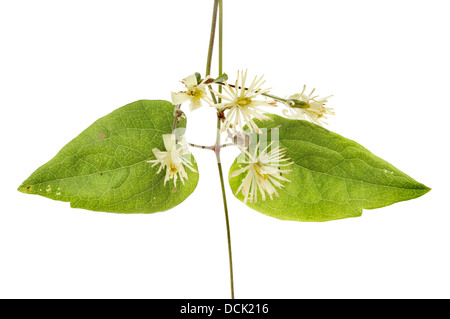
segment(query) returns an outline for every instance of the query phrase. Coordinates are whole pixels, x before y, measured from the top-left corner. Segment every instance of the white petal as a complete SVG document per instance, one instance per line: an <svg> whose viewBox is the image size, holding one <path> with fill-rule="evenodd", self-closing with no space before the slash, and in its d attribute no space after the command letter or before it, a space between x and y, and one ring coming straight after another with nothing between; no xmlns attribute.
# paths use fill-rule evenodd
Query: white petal
<svg viewBox="0 0 450 319"><path fill-rule="evenodd" d="M190 111L193 111L201 107L202 105L201 101L199 100L201 99L191 99L190 107Z"/></svg>
<svg viewBox="0 0 450 319"><path fill-rule="evenodd" d="M243 168L237 170L233 172L232 173L230 176L231 177L235 177L239 175L244 172L250 168L250 165L248 165Z"/></svg>
<svg viewBox="0 0 450 319"><path fill-rule="evenodd" d="M190 99L188 94L184 92L180 92L176 93L177 92L172 92L171 95L172 100L173 104L177 105L185 102Z"/></svg>
<svg viewBox="0 0 450 319"><path fill-rule="evenodd" d="M197 85L197 79L194 73L193 75L191 75L183 79L183 83L188 87L191 87Z"/></svg>
<svg viewBox="0 0 450 319"><path fill-rule="evenodd" d="M172 151L175 145L175 135L173 134L163 134L163 139L166 150L170 152L171 151Z"/></svg>

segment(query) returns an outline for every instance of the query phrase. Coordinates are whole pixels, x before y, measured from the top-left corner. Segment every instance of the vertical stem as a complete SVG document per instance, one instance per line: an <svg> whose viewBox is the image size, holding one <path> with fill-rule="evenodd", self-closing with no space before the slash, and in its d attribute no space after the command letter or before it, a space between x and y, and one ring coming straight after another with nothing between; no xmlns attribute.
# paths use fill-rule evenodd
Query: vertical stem
<svg viewBox="0 0 450 319"><path fill-rule="evenodd" d="M231 294L231 298L234 299L234 290L233 267L232 258L231 241L231 237L229 220L225 189L222 168L220 160L220 148L219 151L216 151L217 161L221 185L223 201L225 215L226 227L227 231L228 253L229 260L230 276ZM219 131L220 129L220 120L218 120Z"/></svg>
<svg viewBox="0 0 450 319"><path fill-rule="evenodd" d="M218 4L219 0L214 0L214 4L213 11L211 29L209 45L206 70L205 76L210 75L211 71L211 67L213 48L214 47L215 31L217 22L217 18Z"/></svg>
<svg viewBox="0 0 450 319"><path fill-rule="evenodd" d="M223 67L222 63L223 59L223 32L223 0L219 0L219 55L218 53L219 61L219 76L223 74ZM218 88L220 94L221 92L222 94L222 87L220 84ZM219 97L217 102L221 103L221 98Z"/></svg>
<svg viewBox="0 0 450 319"><path fill-rule="evenodd" d="M231 298L234 299L234 290L233 267L232 259L231 238L230 225L229 220L224 181L221 163L220 156L220 149L221 151L220 142L221 144L220 137L221 121L218 117L217 124L216 153L217 162L221 185L223 201L225 217L227 233L228 250L229 260L230 276L231 294ZM219 76L223 73L223 14L223 0L219 0L219 60ZM221 86L219 86L219 92L221 92ZM220 104L221 99L219 99Z"/></svg>
<svg viewBox="0 0 450 319"><path fill-rule="evenodd" d="M211 68L213 49L214 47L215 33L217 21L217 17L218 7L219 0L214 0L214 4L213 11L211 28L209 46L208 50L207 63L206 68L205 77L211 74ZM214 104L217 104L217 101L215 95L212 91L210 91L211 97L213 100ZM211 86L208 87L211 89Z"/></svg>
<svg viewBox="0 0 450 319"><path fill-rule="evenodd" d="M228 249L230 273L231 294L231 298L234 299L234 290L233 269L232 262L231 239L228 211L226 197L223 174L220 157L221 144L220 137L221 122L219 118L217 121L217 129L216 142L213 149L215 151L219 174L221 186L224 209L225 215L227 234ZM213 15L212 20L211 31L208 54L206 72L205 76L210 75L211 71L211 66L213 47L214 46L215 32L217 20L217 12L219 8L219 75L222 74L222 46L223 24L223 4L222 0L214 0ZM215 103L215 97L212 93L213 99Z"/></svg>

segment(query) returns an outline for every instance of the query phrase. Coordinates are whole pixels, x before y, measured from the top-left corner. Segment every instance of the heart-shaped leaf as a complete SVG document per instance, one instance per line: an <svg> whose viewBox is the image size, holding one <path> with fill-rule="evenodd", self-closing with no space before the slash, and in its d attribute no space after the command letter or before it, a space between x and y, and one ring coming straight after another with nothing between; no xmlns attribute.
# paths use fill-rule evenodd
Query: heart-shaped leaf
<svg viewBox="0 0 450 319"><path fill-rule="evenodd" d="M174 186L173 179L164 184L165 171L156 174L159 168L146 161L156 158L151 149L165 150L162 135L172 133L174 118L174 107L170 102L158 100L142 100L131 103L116 110L95 122L78 136L61 149L55 157L35 171L18 189L23 193L40 195L56 200L70 202L71 207L99 211L119 213L151 213L168 210L184 201L195 190L198 180L198 173L187 169L188 178L183 185L179 179ZM177 127L185 127L187 121L181 120ZM193 166L198 171L192 156Z"/></svg>
<svg viewBox="0 0 450 319"><path fill-rule="evenodd" d="M246 201L248 206L262 213L279 219L301 221L325 221L360 216L363 209L372 209L386 206L398 202L416 198L428 192L429 188L413 179L382 159L376 156L359 144L321 127L306 121L286 119L276 115L268 115L274 120L262 122L255 120L258 127L268 129L267 141L275 140L274 131L278 134L279 146L286 149L286 157L294 163L282 169L293 170L283 176L291 181L280 181L285 187L277 188L279 197L274 196L273 201L268 198L263 202L259 193L257 202ZM232 178L231 173L243 168L242 160L244 154L240 154L231 167L229 181L231 187L237 198L243 201L244 197L241 192L236 192L247 174L240 174Z"/></svg>

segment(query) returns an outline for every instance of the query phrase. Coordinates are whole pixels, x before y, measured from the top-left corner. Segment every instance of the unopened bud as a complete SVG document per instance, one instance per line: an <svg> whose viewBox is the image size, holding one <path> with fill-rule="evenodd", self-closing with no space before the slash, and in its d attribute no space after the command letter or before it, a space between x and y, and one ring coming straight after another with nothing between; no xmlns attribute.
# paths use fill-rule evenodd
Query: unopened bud
<svg viewBox="0 0 450 319"><path fill-rule="evenodd" d="M297 99L289 99L288 102L289 106L293 108L297 108L306 109L310 108L310 103L306 101L304 101Z"/></svg>

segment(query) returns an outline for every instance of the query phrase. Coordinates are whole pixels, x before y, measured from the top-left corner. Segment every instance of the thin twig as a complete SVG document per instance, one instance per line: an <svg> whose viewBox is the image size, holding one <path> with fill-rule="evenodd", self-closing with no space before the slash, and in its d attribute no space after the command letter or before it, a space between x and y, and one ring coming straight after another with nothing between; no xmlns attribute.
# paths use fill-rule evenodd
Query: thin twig
<svg viewBox="0 0 450 319"><path fill-rule="evenodd" d="M179 104L175 107L174 111L174 115L175 117L173 125L173 129L172 132L174 132L177 126L179 119L182 116L183 112L179 109L181 108L181 104Z"/></svg>
<svg viewBox="0 0 450 319"><path fill-rule="evenodd" d="M217 146L217 145L208 146L195 144L193 143L188 143L189 146L202 149L206 149L216 151L221 149L225 147L231 146L235 146L235 144L231 143L222 144Z"/></svg>
<svg viewBox="0 0 450 319"><path fill-rule="evenodd" d="M266 93L262 93L261 95L271 98L275 100L281 101L283 102L287 102L287 100L277 96ZM220 82L217 82L215 83L219 85L219 89L222 85L226 85L225 84ZM232 84L229 84L227 85L233 88L236 88L236 86ZM248 88L244 87L244 90L248 90ZM238 85L238 89L241 89L240 85L239 87Z"/></svg>
<svg viewBox="0 0 450 319"><path fill-rule="evenodd" d="M197 148L204 149L214 150L214 147L216 146L209 146L199 145L191 143L188 143L189 146Z"/></svg>

